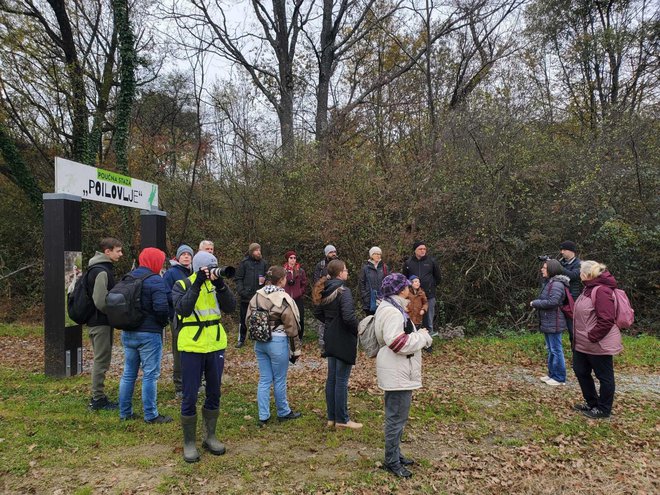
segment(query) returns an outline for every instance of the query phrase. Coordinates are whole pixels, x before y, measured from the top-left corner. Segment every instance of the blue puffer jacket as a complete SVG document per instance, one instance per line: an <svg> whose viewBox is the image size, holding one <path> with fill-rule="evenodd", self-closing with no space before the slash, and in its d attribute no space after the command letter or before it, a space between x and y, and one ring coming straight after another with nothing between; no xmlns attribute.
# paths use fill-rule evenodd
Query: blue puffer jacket
<svg viewBox="0 0 660 495"><path fill-rule="evenodd" d="M139 328L135 329L134 331L161 333L164 327L168 322L169 305L167 296L168 292L166 284L159 274L155 274L144 280L142 286L141 302L142 308L145 314L145 318ZM132 271L131 275L135 277L141 277L148 274L153 274L151 270L145 267L139 267Z"/></svg>
<svg viewBox="0 0 660 495"><path fill-rule="evenodd" d="M569 287L570 279L564 275L557 275L545 282L538 299L532 301L532 307L537 309L539 317L539 330L543 333L560 333L567 328L564 314L560 308L564 304L566 296L565 289Z"/></svg>
<svg viewBox="0 0 660 495"><path fill-rule="evenodd" d="M173 321L175 313L172 298L172 289L177 281L188 277L192 274L192 270L179 263L175 260L170 260L170 267L163 276L164 281L168 290L167 295L169 307L169 319Z"/></svg>

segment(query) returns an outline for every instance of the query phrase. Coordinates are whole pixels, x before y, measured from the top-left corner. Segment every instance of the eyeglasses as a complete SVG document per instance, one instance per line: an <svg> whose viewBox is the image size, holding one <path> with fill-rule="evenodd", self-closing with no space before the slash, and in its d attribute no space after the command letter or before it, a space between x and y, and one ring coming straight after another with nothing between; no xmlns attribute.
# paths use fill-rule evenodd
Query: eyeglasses
<svg viewBox="0 0 660 495"><path fill-rule="evenodd" d="M297 256L289 256L289 259L297 259Z"/></svg>

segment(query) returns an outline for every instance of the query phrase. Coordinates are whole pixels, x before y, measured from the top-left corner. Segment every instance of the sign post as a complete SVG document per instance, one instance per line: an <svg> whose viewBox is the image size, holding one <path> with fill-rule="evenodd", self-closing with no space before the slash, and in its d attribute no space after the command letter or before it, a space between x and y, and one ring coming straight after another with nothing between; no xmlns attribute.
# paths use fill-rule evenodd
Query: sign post
<svg viewBox="0 0 660 495"><path fill-rule="evenodd" d="M44 204L44 346L45 372L47 376L64 377L82 373L82 327L69 319L66 310L66 296L86 267L82 260L82 228L81 200L85 199L141 209L141 247L157 247L165 252L166 213L158 210L158 186L113 172L60 158L55 158L55 194L43 194Z"/></svg>

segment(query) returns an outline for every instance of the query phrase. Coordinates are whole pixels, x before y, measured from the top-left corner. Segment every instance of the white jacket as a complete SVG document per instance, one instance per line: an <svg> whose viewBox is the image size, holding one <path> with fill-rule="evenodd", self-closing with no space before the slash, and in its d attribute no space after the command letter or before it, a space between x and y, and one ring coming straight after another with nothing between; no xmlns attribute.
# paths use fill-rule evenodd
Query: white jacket
<svg viewBox="0 0 660 495"><path fill-rule="evenodd" d="M376 338L382 346L378 353L376 360L378 386L386 391L411 390L421 388L422 384L422 362L421 349L432 345L432 339L427 331L414 331L407 335L404 330L404 318L401 311L387 301L382 301L378 307L375 316L375 328ZM392 296L404 310L409 301L398 296Z"/></svg>

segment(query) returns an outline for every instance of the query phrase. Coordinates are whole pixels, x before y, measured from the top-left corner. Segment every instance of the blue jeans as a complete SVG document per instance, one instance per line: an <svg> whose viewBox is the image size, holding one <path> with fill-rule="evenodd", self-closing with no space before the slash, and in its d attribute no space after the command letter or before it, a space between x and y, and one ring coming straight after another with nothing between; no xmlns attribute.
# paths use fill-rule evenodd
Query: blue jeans
<svg viewBox="0 0 660 495"><path fill-rule="evenodd" d="M545 341L548 354L547 363L549 377L557 381L562 383L566 381L566 369L562 343L562 332L558 333L545 334Z"/></svg>
<svg viewBox="0 0 660 495"><path fill-rule="evenodd" d="M347 399L348 395L348 381L351 373L352 365L346 363L340 359L333 357L327 357L328 371L326 385L325 389L328 420L343 424L347 423L349 420Z"/></svg>
<svg viewBox="0 0 660 495"><path fill-rule="evenodd" d="M196 416L196 407L200 385L201 385L203 375L206 383L204 408L210 411L219 410L221 394L221 384L224 367L224 349L207 353L200 353L181 351L182 388L183 396L181 406L181 416Z"/></svg>
<svg viewBox="0 0 660 495"><path fill-rule="evenodd" d="M125 361L123 374L120 381L119 390L119 409L121 418L129 418L133 413L132 400L138 369L142 368L143 375L142 380L142 400L145 420L152 420L159 415L157 407L157 382L160 375L160 371L162 352L162 333L157 333L133 331L123 331L121 337L124 350Z"/></svg>
<svg viewBox="0 0 660 495"><path fill-rule="evenodd" d="M287 336L273 335L272 340L268 342L255 342L254 348L259 368L259 379L257 391L257 399L259 420L267 420L270 416L270 390L272 385L278 417L287 416L291 411L287 399L287 377L289 362L289 344Z"/></svg>

